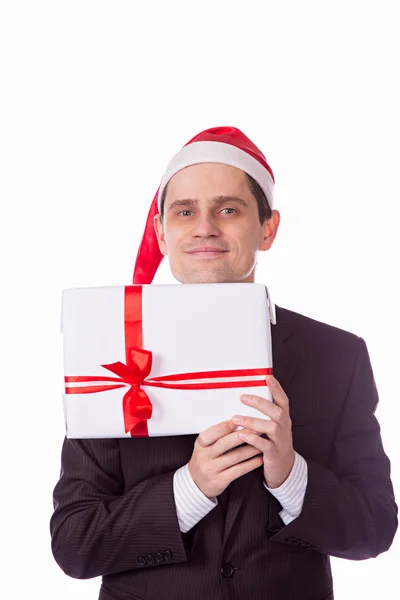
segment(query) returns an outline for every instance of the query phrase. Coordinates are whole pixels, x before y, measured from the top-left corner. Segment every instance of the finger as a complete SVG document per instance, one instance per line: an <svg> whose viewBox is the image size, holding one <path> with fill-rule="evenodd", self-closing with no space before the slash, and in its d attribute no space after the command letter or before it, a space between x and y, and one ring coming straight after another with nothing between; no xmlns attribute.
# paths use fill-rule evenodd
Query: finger
<svg viewBox="0 0 400 600"><path fill-rule="evenodd" d="M245 394L240 397L240 401L244 404L252 407L261 412L268 419L279 421L285 417L285 413L283 409L279 406L264 398L258 396Z"/></svg>
<svg viewBox="0 0 400 600"><path fill-rule="evenodd" d="M271 402L259 396L246 394L241 395L240 399L242 403L253 407L272 419L279 420L285 416L283 415L289 415L289 399L276 379L268 379L268 383L274 402Z"/></svg>
<svg viewBox="0 0 400 600"><path fill-rule="evenodd" d="M229 483L250 472L262 466L264 461L263 460L263 456L264 455L260 454L253 458L239 463L229 468L224 471L224 479Z"/></svg>
<svg viewBox="0 0 400 600"><path fill-rule="evenodd" d="M281 425L275 421L258 418L254 417L240 416L234 416L232 420L237 423L239 420L242 426L251 433L259 435L265 434L273 438L279 435L279 430L281 429ZM237 433L243 433L243 429Z"/></svg>
<svg viewBox="0 0 400 600"><path fill-rule="evenodd" d="M238 432L244 429L245 428L241 425L235 424L236 425L235 432ZM259 433L256 431L251 431L254 433Z"/></svg>
<svg viewBox="0 0 400 600"><path fill-rule="evenodd" d="M267 384L270 390L276 405L283 409L289 409L289 399L279 382L276 378L271 375L266 378L267 380Z"/></svg>
<svg viewBox="0 0 400 600"><path fill-rule="evenodd" d="M237 426L230 420L216 424L207 429L200 433L196 440L197 444L203 447L206 447L211 445L221 438L231 433Z"/></svg>
<svg viewBox="0 0 400 600"><path fill-rule="evenodd" d="M231 452L236 448L244 444L243 440L238 437L237 438L234 437L227 440L223 438L210 447L211 457L215 458L221 455ZM241 427L234 432L239 434L239 431L247 431L248 430ZM257 435L263 435L255 431L249 430L248 431ZM229 445L228 450L222 450ZM227 438L229 437L225 436Z"/></svg>
<svg viewBox="0 0 400 600"><path fill-rule="evenodd" d="M216 465L219 472L222 472L228 469L234 465L254 457L260 454L260 450L249 444L246 444L241 447L233 450L221 456L216 459ZM240 443L243 444L243 439Z"/></svg>
<svg viewBox="0 0 400 600"><path fill-rule="evenodd" d="M212 458L216 458L230 451L234 448L239 446L243 444L243 440L238 437L239 431L234 432L222 437L209 447L210 457ZM237 425L231 424L235 427Z"/></svg>
<svg viewBox="0 0 400 600"><path fill-rule="evenodd" d="M270 401L264 398L254 395L249 395L245 394L240 397L240 401L244 404L253 408L254 408L263 414L268 420L270 419L280 421L285 418L285 413L283 409L279 406L274 404Z"/></svg>
<svg viewBox="0 0 400 600"><path fill-rule="evenodd" d="M270 439L266 439L250 432L246 431L247 432L241 432L240 435L241 439L248 444L254 447L254 449L258 450L264 453L268 452L271 448L274 442Z"/></svg>

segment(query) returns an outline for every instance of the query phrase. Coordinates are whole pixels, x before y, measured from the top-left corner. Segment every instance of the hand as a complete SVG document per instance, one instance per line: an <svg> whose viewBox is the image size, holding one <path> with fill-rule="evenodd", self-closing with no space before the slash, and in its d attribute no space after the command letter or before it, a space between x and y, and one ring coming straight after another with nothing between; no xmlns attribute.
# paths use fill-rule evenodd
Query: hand
<svg viewBox="0 0 400 600"><path fill-rule="evenodd" d="M239 436L240 432L233 431L237 426L231 421L226 421L211 427L200 433L195 442L192 456L189 462L189 471L192 478L203 494L210 498L220 495L232 481L253 470L263 465L262 451L249 445L243 445L243 440Z"/></svg>
<svg viewBox="0 0 400 600"><path fill-rule="evenodd" d="M233 422L257 433L249 431L239 431L239 437L246 442L263 453L264 475L268 487L275 488L283 484L289 475L293 467L295 456L292 437L292 424L289 412L289 401L287 396L280 384L274 377L268 375L267 382L274 399L274 403L254 395L244 395L240 397L242 402L257 409L263 414L268 416L271 420L250 417L234 416ZM260 437L263 433L269 438Z"/></svg>

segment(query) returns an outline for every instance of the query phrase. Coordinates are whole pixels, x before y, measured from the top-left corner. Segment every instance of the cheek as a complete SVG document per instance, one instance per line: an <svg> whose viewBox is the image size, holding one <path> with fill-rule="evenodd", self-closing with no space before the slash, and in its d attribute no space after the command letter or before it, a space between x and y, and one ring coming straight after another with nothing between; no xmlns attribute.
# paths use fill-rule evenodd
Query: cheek
<svg viewBox="0 0 400 600"><path fill-rule="evenodd" d="M166 244L169 254L176 254L184 238L184 232L181 227L178 231L173 228L169 228L165 233L165 240Z"/></svg>
<svg viewBox="0 0 400 600"><path fill-rule="evenodd" d="M259 241L255 233L253 228L249 227L241 230L236 238L236 244L240 252L243 256L248 256L254 254L258 249Z"/></svg>

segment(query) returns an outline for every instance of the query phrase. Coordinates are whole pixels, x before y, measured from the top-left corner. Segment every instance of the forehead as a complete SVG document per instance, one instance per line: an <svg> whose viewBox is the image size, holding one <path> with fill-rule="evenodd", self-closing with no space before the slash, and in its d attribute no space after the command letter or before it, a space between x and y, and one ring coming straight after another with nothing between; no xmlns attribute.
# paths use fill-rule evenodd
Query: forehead
<svg viewBox="0 0 400 600"><path fill-rule="evenodd" d="M228 165L216 163L203 163L184 168L173 176L168 184L166 196L166 202L170 201L178 197L193 198L198 198L222 195L242 195L246 196L250 193L247 176L242 170Z"/></svg>

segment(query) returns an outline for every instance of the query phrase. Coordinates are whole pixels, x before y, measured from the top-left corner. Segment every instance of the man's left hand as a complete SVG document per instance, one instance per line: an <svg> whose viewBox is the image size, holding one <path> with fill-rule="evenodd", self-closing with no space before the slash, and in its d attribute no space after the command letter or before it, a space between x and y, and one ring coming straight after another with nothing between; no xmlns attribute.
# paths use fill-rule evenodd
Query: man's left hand
<svg viewBox="0 0 400 600"><path fill-rule="evenodd" d="M271 488L276 488L283 484L288 477L293 467L295 458L292 436L292 424L289 412L289 399L278 381L272 376L267 376L267 383L274 399L274 403L261 397L253 395L241 395L241 402L258 410L270 418L270 420L259 418L237 415L232 419L234 423L254 432L244 431L239 433L239 438L263 452L265 482ZM263 433L269 438L260 437Z"/></svg>

